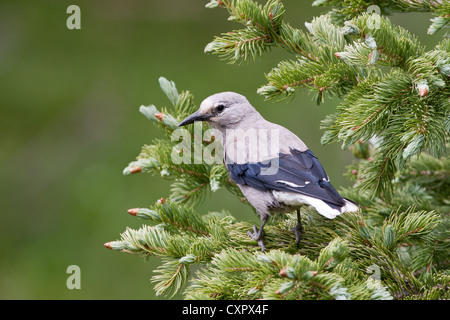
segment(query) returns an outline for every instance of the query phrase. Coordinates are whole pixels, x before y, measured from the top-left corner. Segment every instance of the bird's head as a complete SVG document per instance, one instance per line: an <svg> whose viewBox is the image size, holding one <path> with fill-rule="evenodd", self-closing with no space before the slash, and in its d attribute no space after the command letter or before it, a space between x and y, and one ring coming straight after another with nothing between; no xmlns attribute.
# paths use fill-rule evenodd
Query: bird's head
<svg viewBox="0 0 450 320"><path fill-rule="evenodd" d="M184 119L178 126L182 126L190 124L196 121L207 121L213 128L222 129L226 129L236 127L241 122L255 114L259 114L255 110L244 96L233 92L221 92L208 97L201 104L199 110Z"/></svg>

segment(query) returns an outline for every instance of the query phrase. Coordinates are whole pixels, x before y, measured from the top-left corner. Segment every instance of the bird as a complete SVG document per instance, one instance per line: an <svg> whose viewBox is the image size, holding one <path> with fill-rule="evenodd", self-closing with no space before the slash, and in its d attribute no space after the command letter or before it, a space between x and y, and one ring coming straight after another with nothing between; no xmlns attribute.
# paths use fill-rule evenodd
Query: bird
<svg viewBox="0 0 450 320"><path fill-rule="evenodd" d="M245 96L234 92L220 92L212 95L203 100L198 110L180 122L179 127L191 124L197 121L207 122L216 132L215 137L223 144L223 160L231 178L238 186L249 203L255 208L261 219L261 227L253 226L253 232L248 231L248 235L257 242L263 252L265 251L264 236L264 226L272 214L278 212L291 212L296 210L297 216L297 224L292 230L295 235L298 249L303 229L301 219L300 208L305 205L313 206L318 213L329 219L333 219L341 213L358 211L359 207L356 203L341 196L331 184L330 180L318 159L299 137L283 126L267 121L250 103Z"/></svg>

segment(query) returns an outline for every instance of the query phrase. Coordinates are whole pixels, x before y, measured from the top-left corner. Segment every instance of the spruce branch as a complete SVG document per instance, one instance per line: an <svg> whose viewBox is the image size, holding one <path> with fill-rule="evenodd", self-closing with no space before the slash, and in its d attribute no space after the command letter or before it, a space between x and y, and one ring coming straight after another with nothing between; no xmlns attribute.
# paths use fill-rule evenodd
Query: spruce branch
<svg viewBox="0 0 450 320"><path fill-rule="evenodd" d="M222 37L216 37L214 42L208 44L205 48L205 53L211 53L218 54L222 59L227 60L231 63L248 61L250 58L254 60L270 48L271 42L270 38L256 29L252 28L248 28L222 34Z"/></svg>
<svg viewBox="0 0 450 320"><path fill-rule="evenodd" d="M155 139L151 145L145 145L136 160L129 163L123 171L124 174L148 173L157 174L166 179L172 181L170 199L179 202L186 202L192 204L200 202L206 196L209 191L216 191L223 186L242 199L242 194L236 185L232 181L223 165L217 165L215 157L221 154L221 146L208 131L209 127L203 126L199 129L189 128L180 135L175 132L179 121L197 109L192 94L187 91L178 92L174 83L162 77L158 80L162 90L171 102L173 109L163 108L159 109L155 106L141 106L139 110L143 115L163 131L166 139ZM215 146L216 154L207 153L205 148L210 148ZM208 163L202 161L207 157ZM200 155L200 159L195 158ZM186 154L182 153L187 150Z"/></svg>
<svg viewBox="0 0 450 320"><path fill-rule="evenodd" d="M322 142L341 142L344 149L359 141L368 141L374 137L381 139L380 149L374 153L374 161L361 168L361 177L367 177L359 186L377 193L388 193L392 179L397 171L413 156L425 150L438 158L443 154L448 140L448 114L449 78L447 72L450 60L447 40L430 51L426 51L417 38L402 27L393 25L388 18L364 12L370 4L350 1L339 5L352 11L343 27L334 23L331 15L323 15L306 24L308 34L293 28L283 21L283 14L279 14L274 28L270 23L269 9L283 5L269 0L264 7L249 0L221 3L237 21L247 26L247 32L258 32L258 40L266 37L267 43L287 49L297 58L281 62L265 76L270 83L259 88L258 93L269 99L277 98L281 100L292 96L301 88L306 87L312 92L317 103L323 102L325 95L343 97L344 101L338 109L340 113L328 117L323 123L325 133ZM230 62L243 61L249 56L260 56L264 50L255 51L255 47L225 46L217 39L207 46L214 46L222 51L209 51L227 58ZM422 1L412 3L408 11L433 10L441 6ZM381 2L376 4L387 10L392 6L397 10L407 10L405 3ZM242 30L235 40L244 43L256 37L247 37ZM414 115L406 123L403 116L412 109ZM320 1L315 5L334 4L334 1ZM384 66L392 68L386 72ZM361 11L355 10L356 4Z"/></svg>
<svg viewBox="0 0 450 320"><path fill-rule="evenodd" d="M223 7L242 28L215 38L205 49L233 64L255 59L276 46L291 53L293 58L281 62L266 75L268 83L257 91L268 99L292 98L306 88L319 104L327 96L341 98L338 108L323 120L323 143L341 143L343 148L349 148L358 160L348 167L347 176L355 185L339 191L342 195L359 202L360 212L343 214L332 220L325 219L310 207L302 208L301 219L305 229L297 249L295 235L289 231L298 222L295 212L274 216L266 226L266 253L261 253L257 245L247 234L253 223L238 220L226 211L198 212L194 205L223 186L241 200L243 195L230 178L224 164L209 160L208 149L215 140L206 127L188 129L189 138L180 142L181 136L174 137L178 122L197 109L192 93L185 91L178 92L175 83L164 78L159 79L161 88L170 101L170 107L142 106L140 112L164 133L164 138L155 140L143 147L139 156L124 169L124 174L151 173L171 181L171 194L146 208L132 208L127 212L147 223L138 229L126 229L117 240L104 244L111 250L146 257L158 256L163 259L152 278L157 294L171 297L178 292L191 299L449 299L449 216L450 164L447 154L450 120L450 39L444 39L431 50L426 49L415 36L400 26L393 25L388 18L366 13L370 5L378 5L384 15L390 12L432 12L443 19L433 27L435 31L447 23L448 5L437 1L315 1L314 5L334 6L332 10L306 24L307 33L295 28L284 21L284 5L279 1L268 1L263 5L251 0L211 0L206 7ZM174 156L189 156L189 161L176 163ZM200 150L201 160L185 150ZM378 16L379 28L370 28Z"/></svg>
<svg viewBox="0 0 450 320"><path fill-rule="evenodd" d="M246 28L223 34L222 37L216 37L213 42L209 43L205 49L205 53L212 53L220 55L222 59L227 59L231 63L248 61L250 58L255 59L270 48L274 41L280 40L279 35L280 24L282 20L284 12L284 6L277 1L272 0L267 2L264 7L250 0L228 0L226 1L212 1L205 6L211 8L220 5L227 8L230 14L229 20L234 20L246 26Z"/></svg>
<svg viewBox="0 0 450 320"><path fill-rule="evenodd" d="M372 1L348 0L343 1L331 0L315 0L312 5L315 6L323 6L332 7L332 9L327 13L335 23L341 23L365 12L376 12L380 15L389 15L395 12L432 12L436 17L430 20L432 22L427 33L432 34L447 26L449 22L450 6L448 1L418 0L402 0L384 1L380 0Z"/></svg>

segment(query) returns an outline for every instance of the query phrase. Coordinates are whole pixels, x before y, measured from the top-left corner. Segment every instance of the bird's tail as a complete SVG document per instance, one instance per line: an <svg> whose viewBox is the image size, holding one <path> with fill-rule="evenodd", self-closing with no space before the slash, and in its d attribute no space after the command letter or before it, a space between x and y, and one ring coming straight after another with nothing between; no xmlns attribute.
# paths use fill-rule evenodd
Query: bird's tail
<svg viewBox="0 0 450 320"><path fill-rule="evenodd" d="M318 199L314 199L315 203L311 203L316 209L320 214L330 219L334 219L337 216L345 212L354 212L359 210L359 209L358 205L354 202L350 200L343 198L345 204L342 206L338 206L334 204L327 203L323 201Z"/></svg>
<svg viewBox="0 0 450 320"><path fill-rule="evenodd" d="M322 215L330 219L334 219L337 216L345 212L354 212L360 210L357 204L349 200L344 198L344 205L338 205L323 201L323 200L311 197L303 197L306 203L312 206Z"/></svg>
<svg viewBox="0 0 450 320"><path fill-rule="evenodd" d="M345 198L344 197L345 204L342 208L341 206L341 213L348 212L354 212L359 210L358 204L352 201Z"/></svg>

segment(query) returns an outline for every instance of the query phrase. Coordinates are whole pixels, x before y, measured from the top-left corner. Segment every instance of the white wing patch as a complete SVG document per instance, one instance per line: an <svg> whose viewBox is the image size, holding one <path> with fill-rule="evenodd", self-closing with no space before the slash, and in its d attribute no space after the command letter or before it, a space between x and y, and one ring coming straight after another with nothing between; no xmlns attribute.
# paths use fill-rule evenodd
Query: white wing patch
<svg viewBox="0 0 450 320"><path fill-rule="evenodd" d="M280 180L275 181L278 183L282 183L291 187L295 187L293 188L300 187L304 187L311 182L306 180L304 185L298 185L294 183L288 181Z"/></svg>

